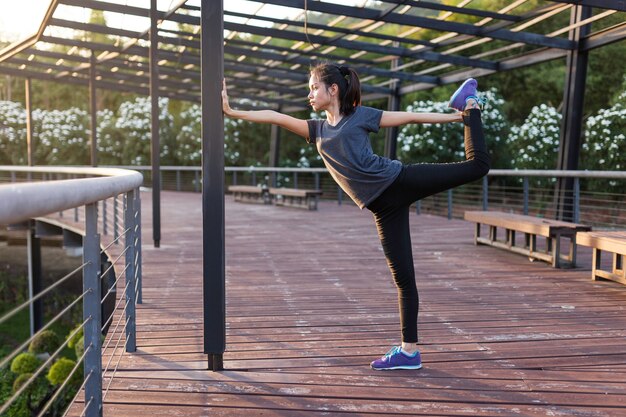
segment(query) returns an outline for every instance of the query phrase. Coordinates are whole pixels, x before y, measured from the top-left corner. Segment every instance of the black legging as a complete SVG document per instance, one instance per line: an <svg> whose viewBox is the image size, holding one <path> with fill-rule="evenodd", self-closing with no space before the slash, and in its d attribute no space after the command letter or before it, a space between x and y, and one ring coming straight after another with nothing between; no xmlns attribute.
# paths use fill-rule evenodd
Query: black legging
<svg viewBox="0 0 626 417"><path fill-rule="evenodd" d="M425 164L404 165L397 179L374 201L367 208L373 212L381 243L393 278L398 288L398 292L403 342L418 343L417 320L419 301L416 287L409 224L409 208L411 204L426 197L479 179L488 173L490 166L490 158L486 148L482 126L480 110L471 108L463 114L464 130L464 140L466 161L453 163Z"/></svg>

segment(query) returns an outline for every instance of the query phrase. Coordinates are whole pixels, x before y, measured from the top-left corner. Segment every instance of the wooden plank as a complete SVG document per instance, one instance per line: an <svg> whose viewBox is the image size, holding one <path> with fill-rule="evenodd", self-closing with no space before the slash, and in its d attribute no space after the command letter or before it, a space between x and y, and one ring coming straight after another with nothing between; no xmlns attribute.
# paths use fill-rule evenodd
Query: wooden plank
<svg viewBox="0 0 626 417"><path fill-rule="evenodd" d="M283 187L277 188L270 187L269 190L270 194L275 195L281 195L301 197L307 197L323 195L321 190L307 189L301 189L287 188Z"/></svg>
<svg viewBox="0 0 626 417"><path fill-rule="evenodd" d="M626 232L622 231L596 231L592 232L582 232L577 234L577 242L582 245L600 249L621 254L626 254Z"/></svg>

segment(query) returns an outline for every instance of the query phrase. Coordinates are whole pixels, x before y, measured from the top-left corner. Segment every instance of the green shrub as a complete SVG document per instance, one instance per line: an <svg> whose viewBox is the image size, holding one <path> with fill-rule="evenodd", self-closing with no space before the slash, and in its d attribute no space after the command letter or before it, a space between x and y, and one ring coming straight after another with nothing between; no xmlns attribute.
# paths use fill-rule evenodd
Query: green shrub
<svg viewBox="0 0 626 417"><path fill-rule="evenodd" d="M30 373L34 372L39 366L41 362L34 354L29 352L26 352L19 355L14 358L11 364L11 371L18 375Z"/></svg>
<svg viewBox="0 0 626 417"><path fill-rule="evenodd" d="M61 358L55 362L50 369L47 375L47 380L53 385L59 385L63 383L69 376L72 370L76 364L76 362L70 359L65 358ZM77 379L81 374L77 371L72 377L73 380Z"/></svg>
<svg viewBox="0 0 626 417"><path fill-rule="evenodd" d="M76 342L74 347L76 356L77 359L81 358L84 352L84 337L85 336L81 335L80 339Z"/></svg>
<svg viewBox="0 0 626 417"><path fill-rule="evenodd" d="M55 351L61 344L59 336L54 332L50 330L46 330L41 332L34 338L29 347L29 352L36 354L43 353L51 353Z"/></svg>
<svg viewBox="0 0 626 417"><path fill-rule="evenodd" d="M13 393L17 392L28 380L32 377L33 373L22 373L14 381L12 389Z"/></svg>
<svg viewBox="0 0 626 417"><path fill-rule="evenodd" d="M0 404L2 404L11 396L12 390L13 382L15 378L15 374L5 367L0 369Z"/></svg>
<svg viewBox="0 0 626 417"><path fill-rule="evenodd" d="M50 384L43 377L39 376L32 381L24 390L20 395L11 408L9 408L8 416L37 415L36 412L41 406L45 400L49 397L51 390ZM18 376L13 384L13 393L18 392L29 380L34 375L30 373L26 373ZM24 413L27 409L30 413Z"/></svg>
<svg viewBox="0 0 626 417"><path fill-rule="evenodd" d="M81 324L72 329L68 334L67 338L65 339L69 341L68 342L67 346L71 349L75 348L80 341L81 345L82 343L84 332L84 328ZM81 329L71 337L69 336L78 329L79 327Z"/></svg>

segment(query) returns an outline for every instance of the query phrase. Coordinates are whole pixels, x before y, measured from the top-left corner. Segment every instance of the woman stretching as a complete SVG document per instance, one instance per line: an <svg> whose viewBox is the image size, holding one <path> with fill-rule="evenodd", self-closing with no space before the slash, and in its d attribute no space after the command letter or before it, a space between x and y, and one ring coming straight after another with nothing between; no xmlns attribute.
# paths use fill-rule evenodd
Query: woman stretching
<svg viewBox="0 0 626 417"><path fill-rule="evenodd" d="M399 293L399 305L402 335L402 345L394 347L381 358L373 361L371 367L377 370L404 369L418 369L422 366L418 345L417 322L419 301L416 286L409 225L409 208L411 204L426 197L481 178L489 172L490 160L483 135L480 107L476 93L477 82L469 78L452 96L449 106L460 112L455 114L392 112L361 106L360 82L357 73L351 68L329 64L322 64L313 68L310 73L308 100L314 111L326 111L326 120L302 120L270 110L242 111L230 109L225 82L222 94L224 112L227 116L260 123L272 123L296 133L315 145L332 177L361 209L366 208L372 211L386 259ZM464 122L464 141L466 161L441 164L404 164L373 154L368 134L383 128L415 123L443 123Z"/></svg>

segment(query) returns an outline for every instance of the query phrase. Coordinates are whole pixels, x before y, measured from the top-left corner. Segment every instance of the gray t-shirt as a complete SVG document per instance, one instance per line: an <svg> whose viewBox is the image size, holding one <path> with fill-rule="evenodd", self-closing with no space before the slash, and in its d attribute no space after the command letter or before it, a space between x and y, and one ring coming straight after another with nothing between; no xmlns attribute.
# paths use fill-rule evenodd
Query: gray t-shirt
<svg viewBox="0 0 626 417"><path fill-rule="evenodd" d="M332 126L324 119L315 119L307 120L309 131L308 143L315 143L325 165L336 182L352 199L358 206L362 209L373 201L394 181L401 171L402 165L399 161L375 155L372 149L369 137L369 132L378 132L383 111L376 109L357 105L354 112L348 116L344 116L336 126Z"/></svg>

